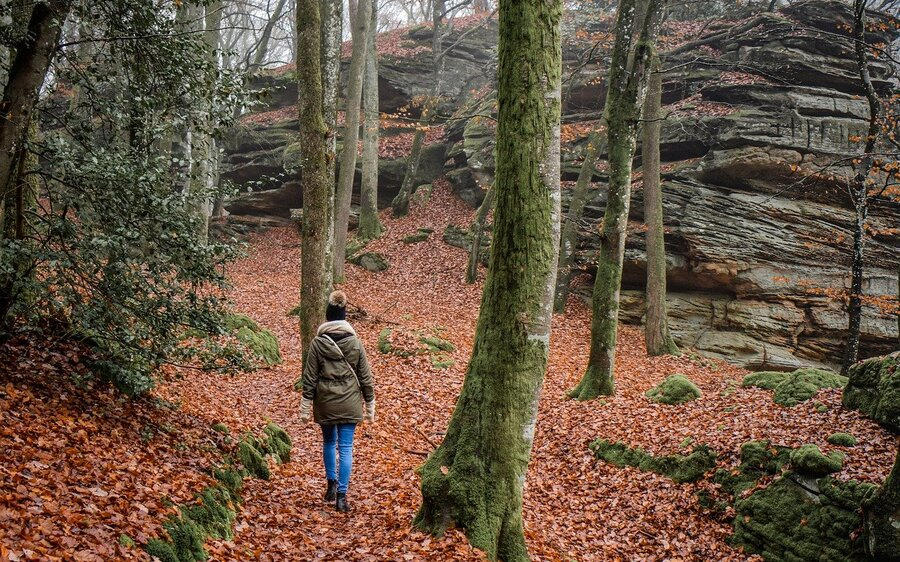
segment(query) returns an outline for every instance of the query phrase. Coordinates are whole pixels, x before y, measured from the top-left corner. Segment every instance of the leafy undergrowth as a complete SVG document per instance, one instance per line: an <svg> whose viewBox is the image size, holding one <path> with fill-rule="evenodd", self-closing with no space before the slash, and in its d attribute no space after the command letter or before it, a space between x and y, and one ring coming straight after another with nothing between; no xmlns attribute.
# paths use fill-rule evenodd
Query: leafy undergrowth
<svg viewBox="0 0 900 562"><path fill-rule="evenodd" d="M446 429L471 350L482 284L464 284L466 254L434 236L412 246L401 241L424 227L441 233L448 224L470 224L473 212L452 196L447 182L438 180L430 201L397 221L384 214L385 236L366 247L385 256L392 266L379 274L348 265L346 289L355 315L351 319L366 344L376 379L378 421L358 428L354 472L348 497L354 511L341 515L320 500L324 490L318 426L298 422L299 395L290 388L300 373L300 342L295 318L286 315L299 302L299 245L294 229L277 229L253 236L248 257L229 272L236 286L233 296L238 309L273 331L280 341L285 363L270 369L229 377L192 372L163 386L157 394L183 406L175 415L204 436L216 421L238 431L272 421L285 428L295 443L291 463L272 469L270 481L247 479L232 541L213 540L206 544L213 560L484 560L456 530L439 540L410 529L420 498L416 470ZM791 448L813 442L826 454L838 450L846 454L842 469L833 477L880 483L890 469L895 451L895 440L871 421L840 408L840 390L823 390L813 399L788 409L773 404L771 391L739 387L745 371L725 364L682 357L647 358L639 329L622 327L617 362L617 396L588 403L567 400L564 393L578 382L587 361L590 309L573 296L565 315L554 318L553 351L543 394L524 504L527 541L534 560L745 560L749 557L726 544L734 514L701 509L696 494L703 484L676 484L668 477L596 460L587 445L597 439L623 443L657 456L685 453L684 443L704 444L718 453L717 466L729 469L739 464L740 444L762 438ZM209 464L194 453L158 449L175 439L168 437L146 448L138 439L130 456L121 437L98 453L125 467L136 454L145 464L131 473L117 504L104 503L77 532L59 517L49 519L61 535L87 549L103 543L136 558L144 554L113 545L121 530L139 539L159 533L164 508L147 483L165 481L176 504L209 484L198 468ZM28 414L34 433L20 438L28 444L38 439L76 441L47 449L44 464L72 463L67 447L86 462L94 457L73 427L60 426L55 436L40 424L53 424L57 416L49 404L24 405L0 398L5 431L25 431L21 417ZM438 333L455 347L444 352L450 365L435 366L429 353L378 353L379 334L387 327L395 334ZM679 405L654 404L644 394L672 373L683 373L703 391L699 400ZM5 497L30 483L22 476L8 486L9 470L28 471L34 456L10 463L5 436L0 464L0 519L11 508ZM129 418L117 421L107 414L96 434L105 438L142 424ZM860 440L854 448L831 445L826 439L836 432L848 432ZM83 503L95 500L85 483L86 493L70 502L84 512ZM51 550L58 555L78 550L55 541ZM90 529L103 529L103 541L84 537ZM134 502L144 502L152 515L140 515ZM17 546L6 534L0 541L7 549ZM122 412L140 407L121 403ZM95 482L107 482L107 476L94 475ZM56 481L74 482L72 473Z"/></svg>

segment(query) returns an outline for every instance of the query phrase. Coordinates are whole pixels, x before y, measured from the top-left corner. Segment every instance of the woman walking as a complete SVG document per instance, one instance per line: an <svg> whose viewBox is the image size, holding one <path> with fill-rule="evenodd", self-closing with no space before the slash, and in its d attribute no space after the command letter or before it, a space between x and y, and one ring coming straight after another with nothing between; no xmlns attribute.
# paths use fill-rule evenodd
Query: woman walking
<svg viewBox="0 0 900 562"><path fill-rule="evenodd" d="M326 312L326 322L320 326L308 352L303 370L300 420L309 420L311 412L316 423L321 425L323 437L323 457L327 481L325 501L335 501L335 508L342 513L350 511L346 498L352 467L353 439L356 425L363 420L374 421L375 405L373 379L364 349L353 328L346 320L346 294L336 290L330 296Z"/></svg>

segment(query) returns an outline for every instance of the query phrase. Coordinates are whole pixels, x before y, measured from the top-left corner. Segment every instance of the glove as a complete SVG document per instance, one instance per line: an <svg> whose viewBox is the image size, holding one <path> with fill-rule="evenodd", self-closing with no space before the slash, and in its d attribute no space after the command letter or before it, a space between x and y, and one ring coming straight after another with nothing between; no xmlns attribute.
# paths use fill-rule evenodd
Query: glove
<svg viewBox="0 0 900 562"><path fill-rule="evenodd" d="M365 411L364 420L375 422L375 400L374 400L365 403Z"/></svg>
<svg viewBox="0 0 900 562"><path fill-rule="evenodd" d="M301 398L300 411L300 421L304 422L308 422L311 418L312 408L312 401L305 398Z"/></svg>

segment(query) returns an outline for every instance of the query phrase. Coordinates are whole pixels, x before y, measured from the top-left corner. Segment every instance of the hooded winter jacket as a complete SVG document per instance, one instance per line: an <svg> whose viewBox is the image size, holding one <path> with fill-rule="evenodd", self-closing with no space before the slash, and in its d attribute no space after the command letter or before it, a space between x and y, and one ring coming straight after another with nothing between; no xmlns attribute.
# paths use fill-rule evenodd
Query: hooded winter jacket
<svg viewBox="0 0 900 562"><path fill-rule="evenodd" d="M313 402L313 415L315 422L321 424L360 423L364 416L363 403L374 401L374 390L372 373L363 347L351 325L345 321L324 322L319 328L317 337L313 339L303 370L302 381L302 397Z"/></svg>

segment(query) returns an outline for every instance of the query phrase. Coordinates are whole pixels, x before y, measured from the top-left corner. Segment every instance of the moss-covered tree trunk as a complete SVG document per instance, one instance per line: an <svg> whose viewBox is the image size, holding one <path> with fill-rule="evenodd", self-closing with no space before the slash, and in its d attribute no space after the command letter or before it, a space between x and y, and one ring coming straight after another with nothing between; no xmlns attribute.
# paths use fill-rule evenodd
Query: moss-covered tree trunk
<svg viewBox="0 0 900 562"><path fill-rule="evenodd" d="M599 128L589 136L585 149L583 162L572 195L564 223L562 228L554 304L554 311L558 313L564 312L569 292L570 284L574 267L578 240L579 225L582 219L584 209L588 201L591 183L596 167L597 158L605 149L605 132Z"/></svg>
<svg viewBox="0 0 900 562"><path fill-rule="evenodd" d="M334 282L342 282L344 278L344 269L350 211L358 149L360 109L366 59L372 0L359 0L352 32L353 41L351 60L348 76L348 82L343 141L335 202L334 247Z"/></svg>
<svg viewBox="0 0 900 562"><path fill-rule="evenodd" d="M326 130L326 178L332 193L327 202L327 223L332 226L334 222L335 204L334 194L336 183L337 147L337 108L340 86L341 51L343 38L343 2L331 0L320 0L321 36L321 47L320 51L322 83L323 111ZM333 269L334 249L334 229L330 228L326 235L326 263ZM326 293L330 293L333 283L333 276L329 275Z"/></svg>
<svg viewBox="0 0 900 562"><path fill-rule="evenodd" d="M378 214L378 180L379 118L378 77L376 35L377 37L377 9L374 1L372 3L372 14L367 44L365 72L363 90L363 113L364 117L363 134L362 169L360 193L360 202L361 206L358 233L360 239L369 240L381 237L382 227Z"/></svg>
<svg viewBox="0 0 900 562"><path fill-rule="evenodd" d="M618 6L615 32L616 36L610 66L605 114L608 127L609 169L609 190L600 238L600 253L592 300L591 346L587 370L579 384L569 393L574 399L586 400L614 393L614 368L620 291L631 190L632 160L635 152L637 128L644 97L651 55L660 24L660 15L664 0L621 0Z"/></svg>
<svg viewBox="0 0 900 562"><path fill-rule="evenodd" d="M303 219L301 227L301 291L300 314L302 348L305 356L319 324L323 322L327 293L331 285L332 264L328 259L329 233L333 231L329 208L333 193L333 184L328 176L326 157L329 130L326 126L323 111L322 71L320 67L321 25L319 0L299 0L297 4L297 72L299 85L300 165L302 176Z"/></svg>
<svg viewBox="0 0 900 562"><path fill-rule="evenodd" d="M494 205L495 193L494 185L492 184L485 196L484 200L477 211L470 229L472 240L466 275L466 282L471 284L475 282L477 278L478 265L481 259L481 249L486 220Z"/></svg>
<svg viewBox="0 0 900 562"><path fill-rule="evenodd" d="M660 114L662 87L662 76L658 57L654 51L648 84L648 88L644 108L644 122L642 144L642 159L645 223L647 227L646 240L647 272L645 338L647 353L652 356L679 354L678 349L669 331L667 319L666 294L666 264L662 194L660 175L660 131L661 127Z"/></svg>
<svg viewBox="0 0 900 562"><path fill-rule="evenodd" d="M864 518L865 542L867 551L874 561L895 562L900 561L900 450L898 452L893 469L884 483L876 492L873 498L864 505Z"/></svg>
<svg viewBox="0 0 900 562"><path fill-rule="evenodd" d="M559 139L561 55L560 38L561 0L501 0L498 85L499 111L497 138L496 204L492 252L478 323L473 352L462 390L444 440L421 468L423 503L414 521L419 529L439 534L452 525L462 528L473 545L487 552L490 559L511 562L529 560L523 534L522 495L535 430L539 397L548 355L559 230Z"/></svg>

